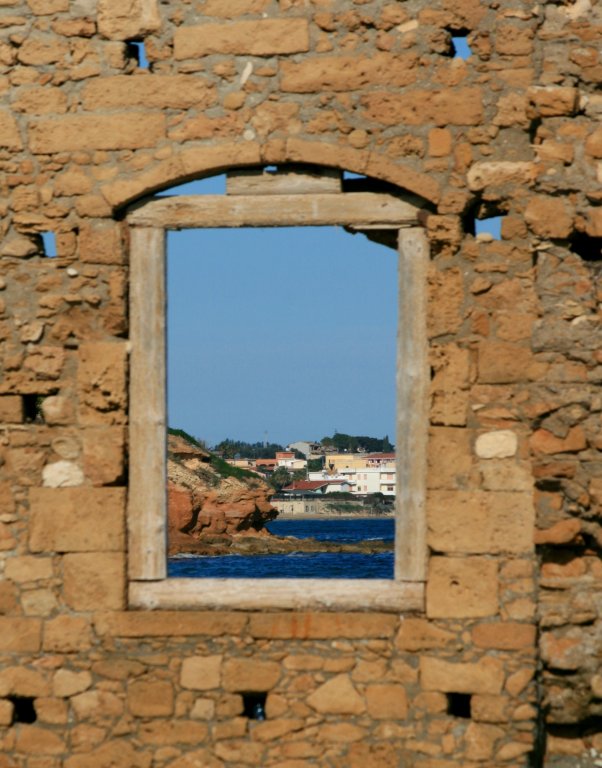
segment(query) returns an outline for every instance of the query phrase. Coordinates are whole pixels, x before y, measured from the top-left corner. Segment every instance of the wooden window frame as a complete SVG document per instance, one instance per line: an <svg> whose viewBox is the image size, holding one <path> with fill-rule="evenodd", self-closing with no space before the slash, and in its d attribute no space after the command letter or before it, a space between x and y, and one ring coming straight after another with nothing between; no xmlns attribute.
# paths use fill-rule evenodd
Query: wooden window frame
<svg viewBox="0 0 602 768"><path fill-rule="evenodd" d="M425 512L429 374L426 326L426 276L429 257L428 239L418 220L419 207L405 196L371 192L337 192L325 194L207 195L152 198L133 210L126 216L130 229L130 370L128 543L129 607L135 609L346 610L423 611L426 564L426 535ZM293 579L167 578L166 423L166 309L165 288L166 230L224 227L303 227L340 225L355 230L397 230L399 274L396 395L396 460L397 478L394 580L332 579Z"/></svg>

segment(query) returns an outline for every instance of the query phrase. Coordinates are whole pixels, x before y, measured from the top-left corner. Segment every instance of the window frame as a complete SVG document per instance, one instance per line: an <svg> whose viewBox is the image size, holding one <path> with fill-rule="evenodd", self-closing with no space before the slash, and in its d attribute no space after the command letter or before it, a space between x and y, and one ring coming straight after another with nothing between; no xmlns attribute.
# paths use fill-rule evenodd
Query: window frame
<svg viewBox="0 0 602 768"><path fill-rule="evenodd" d="M430 253L427 237L419 222L419 207L410 195L375 192L337 192L328 194L248 195L201 195L152 198L135 207L126 216L130 231L130 344L128 542L129 607L135 609L280 609L423 611L427 556L425 515L429 374L426 323L426 277ZM332 579L293 579L167 578L166 411L166 303L165 288L166 230L246 226L292 227L340 225L354 231L397 230L399 275L396 394L396 451L397 487L395 521L395 574L392 580Z"/></svg>

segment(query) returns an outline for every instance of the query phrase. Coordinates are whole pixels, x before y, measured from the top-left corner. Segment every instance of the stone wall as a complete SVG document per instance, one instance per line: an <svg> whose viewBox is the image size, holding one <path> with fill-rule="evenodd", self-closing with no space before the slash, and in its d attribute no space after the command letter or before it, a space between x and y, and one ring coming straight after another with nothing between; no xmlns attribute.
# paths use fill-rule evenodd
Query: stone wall
<svg viewBox="0 0 602 768"><path fill-rule="evenodd" d="M588 0L533 3L466 0L278 0L0 0L0 256L1 420L0 493L0 766L36 768L130 766L414 766L422 768L598 765L602 752L601 612L602 396L600 244L602 224L600 8ZM289 163L334 166L391 183L424 199L432 257L428 321L432 360L426 606L421 614L290 612L127 611L125 512L127 490L128 246L123 207L153 191L229 168ZM501 241L473 236L474 216L503 215ZM466 61L453 57L451 36L467 34L473 55ZM248 718L249 693L265 697L266 721ZM151 70L139 69L132 41L143 41ZM46 257L40 234L55 232L58 256Z"/></svg>

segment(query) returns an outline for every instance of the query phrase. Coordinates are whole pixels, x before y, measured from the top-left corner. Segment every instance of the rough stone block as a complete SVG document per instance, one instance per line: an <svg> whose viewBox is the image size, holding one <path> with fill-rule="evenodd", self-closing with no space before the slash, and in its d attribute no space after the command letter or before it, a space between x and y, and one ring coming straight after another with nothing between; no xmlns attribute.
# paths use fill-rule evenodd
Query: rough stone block
<svg viewBox="0 0 602 768"><path fill-rule="evenodd" d="M454 89L438 90L407 89L402 93L375 91L362 97L360 101L364 108L363 117L382 125L421 125L431 123L443 127L450 125L479 125L483 119L483 94L479 87L467 87Z"/></svg>
<svg viewBox="0 0 602 768"><path fill-rule="evenodd" d="M251 615L249 619L249 631L252 636L258 638L287 639L381 638L392 637L397 627L397 618L389 614L375 613L268 613Z"/></svg>
<svg viewBox="0 0 602 768"><path fill-rule="evenodd" d="M401 650L412 651L424 650L434 648L443 648L448 646L456 640L455 634L437 626L434 623L424 619L408 617L403 617L400 628L394 645Z"/></svg>
<svg viewBox="0 0 602 768"><path fill-rule="evenodd" d="M516 433L510 430L497 430L480 434L476 439L475 448L475 452L479 458L490 459L497 459L511 457L516 454L518 447L518 439Z"/></svg>
<svg viewBox="0 0 602 768"><path fill-rule="evenodd" d="M472 633L473 642L477 647L501 650L534 650L536 641L536 629L535 625L513 622L492 622L479 624L473 628Z"/></svg>
<svg viewBox="0 0 602 768"><path fill-rule="evenodd" d="M58 755L66 752L66 744L56 731L34 725L30 725L21 723L16 736L15 749L16 752L35 756L44 755Z"/></svg>
<svg viewBox="0 0 602 768"><path fill-rule="evenodd" d="M257 692L268 691L276 685L281 675L281 668L278 663L271 661L262 661L254 659L228 659L223 663L222 676L222 683L225 690L235 692Z"/></svg>
<svg viewBox="0 0 602 768"><path fill-rule="evenodd" d="M86 618L65 615L61 615L44 623L43 640L43 651L54 653L69 653L89 650L91 646L91 624Z"/></svg>
<svg viewBox="0 0 602 768"><path fill-rule="evenodd" d="M484 342L479 346L478 355L478 375L480 383L495 384L513 383L527 380L529 376L529 369L533 362L532 352L528 347L502 342Z"/></svg>
<svg viewBox="0 0 602 768"><path fill-rule="evenodd" d="M8 617L0 616L0 652L6 653L10 652L23 653L36 653L40 650L41 640L42 624L40 620L36 618Z"/></svg>
<svg viewBox="0 0 602 768"><path fill-rule="evenodd" d="M208 84L206 79L198 76L180 75L156 75L145 73L138 76L123 75L95 78L86 85L83 92L84 109L92 111L128 107L154 108L158 110L167 108L186 109L193 107L200 110L205 109L214 104L216 98L214 88Z"/></svg>
<svg viewBox="0 0 602 768"><path fill-rule="evenodd" d="M507 552L512 553L528 552L532 550L535 515L532 493L527 492L431 490L428 495L428 513L427 520L429 545L439 552L482 554Z"/></svg>
<svg viewBox="0 0 602 768"><path fill-rule="evenodd" d="M446 488L450 489L466 487L469 481L473 460L471 445L471 432L467 429L444 427L439 427L430 429L428 445L428 465L427 488Z"/></svg>
<svg viewBox="0 0 602 768"><path fill-rule="evenodd" d="M357 56L329 56L295 62L283 61L281 65L281 87L284 92L308 93L357 90L364 84L369 82L375 85L386 85L400 87L409 85L415 81L417 74L417 57L413 54L394 55L377 51L368 57Z"/></svg>
<svg viewBox="0 0 602 768"><path fill-rule="evenodd" d="M30 490L31 521L29 543L32 552L88 552L114 550L122 550L124 543L125 515L125 489L115 488L100 489L79 487L55 489L39 488Z"/></svg>
<svg viewBox="0 0 602 768"><path fill-rule="evenodd" d="M242 613L216 612L201 612L161 611L159 612L119 612L100 614L95 617L95 628L98 634L104 636L137 638L183 636L219 636L223 635L240 636L248 618Z"/></svg>
<svg viewBox="0 0 602 768"><path fill-rule="evenodd" d="M0 111L0 147L12 150L20 150L23 146L18 126L16 121L7 108Z"/></svg>
<svg viewBox="0 0 602 768"><path fill-rule="evenodd" d="M54 675L53 680L53 696L60 698L67 698L83 692L89 689L92 684L92 677L89 671L86 670L78 672L68 669L58 669Z"/></svg>
<svg viewBox="0 0 602 768"><path fill-rule="evenodd" d="M172 684L165 680L147 680L141 679L129 684L127 690L127 703L130 713L136 717L168 717L174 714L174 693Z"/></svg>
<svg viewBox="0 0 602 768"><path fill-rule="evenodd" d="M307 697L307 703L314 709L323 714L334 714L345 715L362 714L366 708L364 700L354 687L348 675L340 674L324 683Z"/></svg>
<svg viewBox="0 0 602 768"><path fill-rule="evenodd" d="M573 231L574 217L574 211L570 203L567 199L538 195L530 199L525 210L525 220L532 231L537 235L543 238L558 239L569 237Z"/></svg>
<svg viewBox="0 0 602 768"><path fill-rule="evenodd" d="M161 19L157 0L130 0L126 4L121 0L98 0L98 28L103 37L113 40L123 40L140 39L161 28Z"/></svg>
<svg viewBox="0 0 602 768"><path fill-rule="evenodd" d="M583 450L587 447L587 442L583 426L577 425L569 429L565 437L558 437L548 430L540 429L534 432L529 441L530 446L533 451L537 453L549 454L566 453L576 453Z"/></svg>
<svg viewBox="0 0 602 768"><path fill-rule="evenodd" d="M125 252L121 224L112 222L101 221L82 223L79 235L79 255L82 262L96 264L123 264L125 260Z"/></svg>
<svg viewBox="0 0 602 768"><path fill-rule="evenodd" d="M468 172L467 177L469 188L474 191L479 191L489 186L497 186L507 184L513 184L528 185L533 182L536 174L536 167L534 163L521 161L480 161L473 164Z"/></svg>
<svg viewBox="0 0 602 768"><path fill-rule="evenodd" d="M10 558L7 559L4 574L7 579L19 583L25 583L48 579L52 577L53 573L53 566L52 559L47 557L31 556L24 555Z"/></svg>
<svg viewBox="0 0 602 768"><path fill-rule="evenodd" d="M528 110L528 115L531 119L537 117L549 117L575 114L579 103L579 91L577 88L565 86L534 86L529 89L528 94L529 101Z"/></svg>
<svg viewBox="0 0 602 768"><path fill-rule="evenodd" d="M109 423L114 422L121 423L125 420L126 394L126 344L119 342L88 342L81 345L79 351L79 364L77 377L80 421L88 424Z"/></svg>
<svg viewBox="0 0 602 768"><path fill-rule="evenodd" d="M86 478L95 486L106 485L112 485L122 478L125 470L125 429L120 426L110 427L87 428L83 434L83 467Z"/></svg>
<svg viewBox="0 0 602 768"><path fill-rule="evenodd" d="M23 405L22 398L17 395L2 395L0 398L0 423L22 423L23 419Z"/></svg>
<svg viewBox="0 0 602 768"><path fill-rule="evenodd" d="M483 557L455 558L433 557L429 564L426 595L427 617L432 618L472 618L492 616L498 613L498 569L495 560Z"/></svg>
<svg viewBox="0 0 602 768"><path fill-rule="evenodd" d="M208 23L198 26L177 28L174 37L174 53L176 60L189 59L216 53L266 56L304 52L309 50L309 33L307 19L266 19L255 21L240 21L228 24Z"/></svg>
<svg viewBox="0 0 602 768"><path fill-rule="evenodd" d="M63 557L63 592L65 601L70 608L80 611L105 610L118 610L125 607L125 555L119 552L87 552L68 554Z"/></svg>
<svg viewBox="0 0 602 768"><path fill-rule="evenodd" d="M365 695L368 714L375 719L403 720L407 717L408 709L408 701L406 692L404 687L400 685L390 684L375 684L366 686Z"/></svg>
<svg viewBox="0 0 602 768"><path fill-rule="evenodd" d="M450 662L445 660L427 656L423 656L420 660L420 683L423 690L476 694L492 694L497 695L501 693L505 679L503 663L501 660L487 657L473 663Z"/></svg>
<svg viewBox="0 0 602 768"><path fill-rule="evenodd" d="M180 676L180 683L183 688L195 690L209 690L218 688L220 686L221 674L221 669L223 657L220 655L213 655L211 656L196 656L184 659L182 665Z"/></svg>
<svg viewBox="0 0 602 768"><path fill-rule="evenodd" d="M34 154L49 154L67 151L137 149L155 146L166 134L165 115L143 111L132 111L126 113L106 115L78 114L41 118L32 122L29 129L29 147Z"/></svg>

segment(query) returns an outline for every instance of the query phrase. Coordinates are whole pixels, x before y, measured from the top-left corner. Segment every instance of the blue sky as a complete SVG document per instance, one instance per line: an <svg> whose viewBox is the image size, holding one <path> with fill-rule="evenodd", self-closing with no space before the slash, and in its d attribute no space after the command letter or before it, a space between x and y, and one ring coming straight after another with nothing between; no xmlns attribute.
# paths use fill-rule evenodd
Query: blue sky
<svg viewBox="0 0 602 768"><path fill-rule="evenodd" d="M168 233L168 416L170 426L182 428L212 445L227 437L251 442L267 440L283 444L300 439L318 439L336 431L381 437L387 434L394 443L395 398L394 393L396 318L396 252L338 228L302 228L195 230ZM178 187L180 193L222 193L223 181L220 177Z"/></svg>

